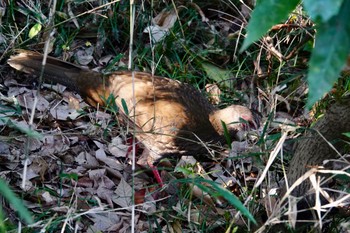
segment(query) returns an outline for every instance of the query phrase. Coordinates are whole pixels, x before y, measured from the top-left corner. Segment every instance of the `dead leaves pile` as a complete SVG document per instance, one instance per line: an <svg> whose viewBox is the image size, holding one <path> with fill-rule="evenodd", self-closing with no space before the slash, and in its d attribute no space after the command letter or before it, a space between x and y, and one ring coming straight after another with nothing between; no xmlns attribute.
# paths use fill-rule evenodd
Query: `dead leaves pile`
<svg viewBox="0 0 350 233"><path fill-rule="evenodd" d="M1 120L2 133L0 145L1 177L7 181L13 189L17 189L30 199L25 198L27 207L34 213L43 213L48 212L53 216L57 214L66 214L67 219L71 221L82 214L89 219L89 224L80 223L81 229L88 228L100 231L106 231L127 229L130 225L130 215L127 210L121 214L116 212L106 212L106 208L112 208L116 205L120 208L129 208L131 204L131 170L129 162L126 158L128 147L119 134L114 137L108 143L102 136L106 131L113 136L113 130L108 129L108 125L113 117L104 112L85 112L80 109L87 108L81 98L65 90L62 86L48 85L41 91L41 95L37 95L37 91L28 87L20 85L13 78L9 77L4 83L8 88L7 97L2 95L1 102L2 109L7 106L7 112L2 111L0 118L8 120ZM30 113L34 105L34 96L38 96L35 112L35 117L33 125L29 125ZM144 188L148 181L135 178L135 187ZM33 133L33 127L39 133ZM28 137L24 136L23 132L27 133ZM18 109L10 107L16 105ZM25 185L21 185L24 179Z"/></svg>

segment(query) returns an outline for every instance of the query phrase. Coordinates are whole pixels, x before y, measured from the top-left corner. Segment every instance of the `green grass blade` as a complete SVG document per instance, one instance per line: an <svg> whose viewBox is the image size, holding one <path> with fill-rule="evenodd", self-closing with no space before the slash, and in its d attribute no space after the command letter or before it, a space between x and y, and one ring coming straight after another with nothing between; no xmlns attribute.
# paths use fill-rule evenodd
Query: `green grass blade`
<svg viewBox="0 0 350 233"><path fill-rule="evenodd" d="M214 196L221 196L224 198L232 205L251 221L255 224L257 224L256 220L246 207L242 204L240 200L232 193L226 189L225 189L218 184L213 181L199 178L197 179L192 179L193 183L197 186L202 190ZM202 184L202 183L206 183L210 185L210 188Z"/></svg>
<svg viewBox="0 0 350 233"><path fill-rule="evenodd" d="M21 219L22 219L28 224L32 224L33 222L33 220L30 213L27 208L26 208L22 202L16 195L1 178L0 181L0 193L13 207L18 213Z"/></svg>
<svg viewBox="0 0 350 233"><path fill-rule="evenodd" d="M6 226L3 213L3 210L0 205L0 233L4 233L7 232Z"/></svg>
<svg viewBox="0 0 350 233"><path fill-rule="evenodd" d="M225 123L226 122L221 121L222 126L224 130L224 136L226 140L227 145L228 143L229 149L232 149L231 142L232 144L231 136L230 138L229 132Z"/></svg>
<svg viewBox="0 0 350 233"><path fill-rule="evenodd" d="M0 123L1 122L5 124L11 128L15 129L27 135L28 137L37 139L41 139L43 137L42 134L39 133L33 129L19 125L17 122L13 121L9 118L5 117L1 117L0 119Z"/></svg>
<svg viewBox="0 0 350 233"><path fill-rule="evenodd" d="M129 112L126 101L123 99L121 99L122 106L125 114L128 116L129 116Z"/></svg>

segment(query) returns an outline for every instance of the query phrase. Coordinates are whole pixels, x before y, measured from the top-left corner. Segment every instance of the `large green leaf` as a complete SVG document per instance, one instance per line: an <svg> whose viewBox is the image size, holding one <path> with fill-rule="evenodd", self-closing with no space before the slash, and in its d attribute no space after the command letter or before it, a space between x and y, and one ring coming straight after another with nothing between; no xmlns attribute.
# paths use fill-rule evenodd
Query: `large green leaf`
<svg viewBox="0 0 350 233"><path fill-rule="evenodd" d="M317 34L315 46L309 64L308 78L309 92L307 107L310 107L317 101L327 92L330 90L337 79L339 74L345 63L347 57L350 51L350 1L344 1L344 3L341 7L338 15L334 16L328 21L324 23L317 24Z"/></svg>
<svg viewBox="0 0 350 233"><path fill-rule="evenodd" d="M247 36L240 51L245 50L250 44L259 39L274 25L282 21L287 19L288 15L291 11L295 9L299 2L299 0L261 0L256 6L251 15L251 18L247 27Z"/></svg>
<svg viewBox="0 0 350 233"><path fill-rule="evenodd" d="M338 14L338 13L343 2L343 0L323 0L319 1L311 0L303 0L303 4L308 14L313 20L317 20L319 18L324 22L326 22L332 17Z"/></svg>

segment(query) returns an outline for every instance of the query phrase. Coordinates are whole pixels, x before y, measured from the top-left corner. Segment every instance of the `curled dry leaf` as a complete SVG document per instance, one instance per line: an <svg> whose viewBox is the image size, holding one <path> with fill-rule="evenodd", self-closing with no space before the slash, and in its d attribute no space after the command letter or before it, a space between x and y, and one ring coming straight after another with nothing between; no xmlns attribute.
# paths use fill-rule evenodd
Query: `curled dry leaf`
<svg viewBox="0 0 350 233"><path fill-rule="evenodd" d="M102 162L107 166L107 170L116 177L121 178L122 176L120 172L120 171L124 171L125 167L125 164L123 164L118 160L114 158L108 157L105 152L105 150L106 146L103 144L97 141L94 141L94 143L100 148L95 152L96 156L96 159Z"/></svg>
<svg viewBox="0 0 350 233"><path fill-rule="evenodd" d="M146 27L143 32L149 35L153 43L156 43L161 41L168 35L169 31L174 25L177 19L177 15L175 10L173 9L169 10L167 9L163 9L157 16L152 19L152 23L153 25Z"/></svg>
<svg viewBox="0 0 350 233"><path fill-rule="evenodd" d="M76 52L75 57L76 61L81 65L87 65L93 60L93 56L92 56L94 49L93 45L83 49L80 49Z"/></svg>
<svg viewBox="0 0 350 233"><path fill-rule="evenodd" d="M209 194L205 192L197 186L195 185L192 186L192 191L193 195L201 200L202 200L207 204L210 206L215 207L214 201L213 200L210 194Z"/></svg>
<svg viewBox="0 0 350 233"><path fill-rule="evenodd" d="M117 160L114 158L107 157L105 151L101 148L96 151L96 159L103 162L106 166L110 167L110 168L115 170L120 171L124 170L125 166L125 165L121 163Z"/></svg>
<svg viewBox="0 0 350 233"><path fill-rule="evenodd" d="M100 58L98 62L100 66L104 66L108 65L108 64L113 58L114 57L110 54L109 54L105 56Z"/></svg>
<svg viewBox="0 0 350 233"><path fill-rule="evenodd" d="M206 92L207 92L209 96L209 101L210 99L211 103L216 105L219 104L221 100L220 99L221 91L217 85L215 84L208 84L205 86Z"/></svg>
<svg viewBox="0 0 350 233"><path fill-rule="evenodd" d="M122 139L122 138L118 136L118 137L113 138L111 143L108 144L108 149L110 153L116 157L126 157L129 146L125 145L125 144Z"/></svg>
<svg viewBox="0 0 350 233"><path fill-rule="evenodd" d="M226 173L221 173L221 171L219 175L218 173L216 176L215 182L219 184L223 187L225 188L230 187L231 187L236 184L237 184L237 181L235 177L231 176L223 175Z"/></svg>
<svg viewBox="0 0 350 233"><path fill-rule="evenodd" d="M158 27L164 30L168 30L171 29L174 25L177 19L177 15L175 9L173 8L171 9L163 9L157 16L152 19L152 23L155 25L160 26Z"/></svg>
<svg viewBox="0 0 350 233"><path fill-rule="evenodd" d="M51 196L52 195L48 192L46 191L42 193L41 196L45 203L50 204L52 204L57 201Z"/></svg>
<svg viewBox="0 0 350 233"><path fill-rule="evenodd" d="M166 30L161 29L159 26L155 25L156 26L148 26L148 27L144 29L143 33L148 34L149 34L150 37L152 41L152 43L156 43L161 41L168 35L168 31Z"/></svg>

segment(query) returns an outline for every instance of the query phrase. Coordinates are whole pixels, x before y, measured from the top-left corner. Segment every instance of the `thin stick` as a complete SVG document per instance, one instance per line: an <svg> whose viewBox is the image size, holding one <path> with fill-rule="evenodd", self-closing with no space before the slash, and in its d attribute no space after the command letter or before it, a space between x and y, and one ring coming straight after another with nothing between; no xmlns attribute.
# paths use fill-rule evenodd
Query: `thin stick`
<svg viewBox="0 0 350 233"><path fill-rule="evenodd" d="M134 233L135 231L135 205L134 200L135 200L134 196L135 192L134 181L136 157L135 153L136 149L136 140L135 136L136 132L135 121L135 108L136 104L135 93L135 75L133 71L132 73L132 84L133 104L133 108L134 108L132 117L133 119L133 123L132 128L133 132L132 155L132 193L131 220L131 232ZM135 13L135 9L134 0L130 0L130 35L129 50L129 54L128 69L130 70L132 69L133 61L132 53L133 49L133 43L134 27Z"/></svg>

